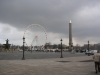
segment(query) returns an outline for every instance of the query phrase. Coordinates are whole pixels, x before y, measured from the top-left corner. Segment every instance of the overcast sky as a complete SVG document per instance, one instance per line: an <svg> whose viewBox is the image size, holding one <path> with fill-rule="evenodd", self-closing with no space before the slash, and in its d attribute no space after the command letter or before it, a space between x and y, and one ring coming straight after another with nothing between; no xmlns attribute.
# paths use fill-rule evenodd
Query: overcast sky
<svg viewBox="0 0 100 75"><path fill-rule="evenodd" d="M63 45L64 44L68 45L69 41L69 22L71 19L72 23L72 29L73 43L74 45L78 44L82 45L86 44L88 40L89 40L91 44L100 43L100 0L0 0L0 43L3 44L4 44L6 39L10 39L9 43L18 45L22 45L23 44L22 40L25 29L29 26L28 25L34 24L38 24L42 26L46 31L47 35L47 42L51 42L51 44L60 44L60 40L62 37L63 41ZM28 36L32 35L33 39L35 37L34 34L27 34L27 36ZM26 30L31 32L34 33L36 32L31 31L31 29ZM44 33L39 33L38 36L42 34ZM43 36L38 37L41 38L39 37L43 38ZM24 38L28 39L27 37ZM42 42L42 40L39 41ZM45 39L45 34L44 37Z"/></svg>

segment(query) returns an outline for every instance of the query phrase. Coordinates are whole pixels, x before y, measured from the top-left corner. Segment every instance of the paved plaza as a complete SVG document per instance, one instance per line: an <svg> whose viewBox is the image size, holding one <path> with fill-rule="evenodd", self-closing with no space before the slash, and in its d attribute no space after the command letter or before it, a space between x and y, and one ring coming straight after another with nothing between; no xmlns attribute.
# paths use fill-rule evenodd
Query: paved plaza
<svg viewBox="0 0 100 75"><path fill-rule="evenodd" d="M96 75L95 73L94 64L92 57L93 56L80 56L78 57L73 57L57 58L41 59L34 59L18 60L0 60L0 75ZM97 75L100 75L100 71L99 73Z"/></svg>
<svg viewBox="0 0 100 75"><path fill-rule="evenodd" d="M44 59L53 58L57 58L61 57L61 53L59 52L31 52L33 53L29 52L25 52L25 54L24 54L26 59ZM24 52L0 52L0 60L18 60L22 59L23 53ZM63 57L72 57L85 56L85 53L73 53L75 54L67 52L63 52Z"/></svg>

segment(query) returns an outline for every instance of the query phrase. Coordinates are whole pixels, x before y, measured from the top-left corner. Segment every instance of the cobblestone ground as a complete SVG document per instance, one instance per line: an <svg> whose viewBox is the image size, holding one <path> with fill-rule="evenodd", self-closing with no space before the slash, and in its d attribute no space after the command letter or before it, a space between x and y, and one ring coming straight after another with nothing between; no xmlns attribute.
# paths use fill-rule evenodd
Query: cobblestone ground
<svg viewBox="0 0 100 75"><path fill-rule="evenodd" d="M92 56L83 56L79 57L75 57L61 58L43 59L34 59L18 60L0 60L0 75L95 75L94 63L92 60ZM98 75L100 75L100 72L97 74Z"/></svg>

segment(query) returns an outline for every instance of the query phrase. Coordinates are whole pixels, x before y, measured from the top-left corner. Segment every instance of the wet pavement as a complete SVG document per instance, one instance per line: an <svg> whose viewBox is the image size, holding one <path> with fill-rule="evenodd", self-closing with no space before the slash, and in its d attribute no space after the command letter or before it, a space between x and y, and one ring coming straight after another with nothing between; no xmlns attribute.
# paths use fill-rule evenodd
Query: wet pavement
<svg viewBox="0 0 100 75"><path fill-rule="evenodd" d="M71 57L57 58L41 59L34 59L18 60L0 60L0 75L100 75L100 71L98 74L95 74L94 63L92 57L93 56L80 56L78 57Z"/></svg>

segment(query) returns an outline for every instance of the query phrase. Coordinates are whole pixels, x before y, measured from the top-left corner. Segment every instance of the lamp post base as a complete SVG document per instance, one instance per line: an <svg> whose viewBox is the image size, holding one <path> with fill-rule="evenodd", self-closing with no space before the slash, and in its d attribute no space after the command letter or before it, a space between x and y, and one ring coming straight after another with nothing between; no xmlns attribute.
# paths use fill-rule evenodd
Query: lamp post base
<svg viewBox="0 0 100 75"><path fill-rule="evenodd" d="M88 56L90 56L90 54L88 52Z"/></svg>
<svg viewBox="0 0 100 75"><path fill-rule="evenodd" d="M22 58L22 60L25 60L25 58Z"/></svg>
<svg viewBox="0 0 100 75"><path fill-rule="evenodd" d="M64 58L62 56L59 58Z"/></svg>

